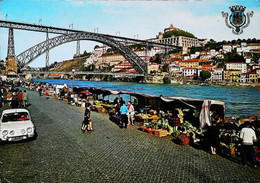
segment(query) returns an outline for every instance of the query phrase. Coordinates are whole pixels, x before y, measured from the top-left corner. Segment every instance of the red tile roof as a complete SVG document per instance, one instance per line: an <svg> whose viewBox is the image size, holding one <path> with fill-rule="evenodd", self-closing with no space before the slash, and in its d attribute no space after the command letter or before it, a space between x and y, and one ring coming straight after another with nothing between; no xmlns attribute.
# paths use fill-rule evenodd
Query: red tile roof
<svg viewBox="0 0 260 183"><path fill-rule="evenodd" d="M179 61L183 63L184 62L198 62L200 60L198 59L190 59L188 60L183 60Z"/></svg>
<svg viewBox="0 0 260 183"><path fill-rule="evenodd" d="M212 72L212 69L205 68L201 68L198 70L206 70Z"/></svg>
<svg viewBox="0 0 260 183"><path fill-rule="evenodd" d="M202 65L202 67L213 67L213 65Z"/></svg>

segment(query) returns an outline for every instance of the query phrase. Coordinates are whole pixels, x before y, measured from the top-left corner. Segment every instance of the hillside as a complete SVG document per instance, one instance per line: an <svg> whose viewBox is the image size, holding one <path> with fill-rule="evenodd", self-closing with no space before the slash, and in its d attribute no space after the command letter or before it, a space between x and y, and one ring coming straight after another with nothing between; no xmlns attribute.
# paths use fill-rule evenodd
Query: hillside
<svg viewBox="0 0 260 183"><path fill-rule="evenodd" d="M196 38L192 33L179 29L174 29L176 30L171 30L164 33L163 36L165 38L167 38L173 36L183 36L192 38Z"/></svg>
<svg viewBox="0 0 260 183"><path fill-rule="evenodd" d="M84 64L85 60L90 56L88 54L87 56L79 57L80 58L75 58L71 60L67 60L65 61L59 62L55 65L54 70L59 71L72 71L70 70L74 69L78 71L83 70L84 68Z"/></svg>

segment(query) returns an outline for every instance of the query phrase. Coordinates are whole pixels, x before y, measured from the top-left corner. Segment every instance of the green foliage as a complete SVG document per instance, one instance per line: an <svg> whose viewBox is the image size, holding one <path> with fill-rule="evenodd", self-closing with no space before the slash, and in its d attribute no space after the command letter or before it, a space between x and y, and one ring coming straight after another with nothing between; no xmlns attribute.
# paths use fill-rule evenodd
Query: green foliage
<svg viewBox="0 0 260 183"><path fill-rule="evenodd" d="M149 74L156 74L158 72L154 70L153 70L149 72L151 73Z"/></svg>
<svg viewBox="0 0 260 183"><path fill-rule="evenodd" d="M217 50L222 49L223 45L223 42L216 42L215 40L211 39L209 40L211 41L208 41L204 48L207 50L213 49Z"/></svg>
<svg viewBox="0 0 260 183"><path fill-rule="evenodd" d="M163 64L162 71L163 72L168 72L169 70L169 64L165 64L164 66Z"/></svg>
<svg viewBox="0 0 260 183"><path fill-rule="evenodd" d="M193 34L183 30L170 30L172 31L168 31L163 34L163 37L166 38L173 36L183 36L192 38L196 38Z"/></svg>
<svg viewBox="0 0 260 183"><path fill-rule="evenodd" d="M86 67L84 67L84 66L79 69L82 71L95 71L95 64L92 64Z"/></svg>
<svg viewBox="0 0 260 183"><path fill-rule="evenodd" d="M202 52L204 49L204 47L191 47L190 50L190 54L194 54L196 52Z"/></svg>
<svg viewBox="0 0 260 183"><path fill-rule="evenodd" d="M85 50L83 53L83 54L80 55L80 57L90 57L91 53L89 53Z"/></svg>
<svg viewBox="0 0 260 183"><path fill-rule="evenodd" d="M224 68L226 66L226 62L228 62L224 59L216 59L216 63L217 63Z"/></svg>
<svg viewBox="0 0 260 183"><path fill-rule="evenodd" d="M0 70L5 70L5 66L4 65L0 65Z"/></svg>
<svg viewBox="0 0 260 183"><path fill-rule="evenodd" d="M172 136L177 137L181 134L181 131L179 130L175 130L174 132L173 130Z"/></svg>
<svg viewBox="0 0 260 183"><path fill-rule="evenodd" d="M131 45L128 47L132 50L137 51L146 50L146 45L136 44L135 45ZM151 50L151 48L152 47L148 46L148 50Z"/></svg>
<svg viewBox="0 0 260 183"><path fill-rule="evenodd" d="M166 84L170 84L171 83L171 79L168 77L164 77L163 79L163 83Z"/></svg>
<svg viewBox="0 0 260 183"><path fill-rule="evenodd" d="M202 70L200 74L201 80L205 81L207 79L211 77L211 73L209 71L203 70L203 72Z"/></svg>
<svg viewBox="0 0 260 183"><path fill-rule="evenodd" d="M105 55L109 55L118 54L119 52L119 51L113 48L108 48L106 52L107 53L102 54Z"/></svg>
<svg viewBox="0 0 260 183"><path fill-rule="evenodd" d="M161 54L154 54L156 55L152 58L151 62L155 62L156 63L161 64L162 60L162 58Z"/></svg>
<svg viewBox="0 0 260 183"><path fill-rule="evenodd" d="M225 44L229 43L236 44L241 44L241 42L244 42L249 44L250 43L260 43L260 39L253 38L253 39L248 38L247 40L245 39L240 40L242 39L240 39L228 41L224 40L219 42L214 41L216 40L210 39L208 42L203 48L202 46L202 50L206 50L213 49L217 50L222 49L224 43ZM191 53L195 53L195 49L192 48L191 51Z"/></svg>
<svg viewBox="0 0 260 183"><path fill-rule="evenodd" d="M244 57L236 53L228 52L230 53L224 54L224 58L225 62L245 62L245 61Z"/></svg>

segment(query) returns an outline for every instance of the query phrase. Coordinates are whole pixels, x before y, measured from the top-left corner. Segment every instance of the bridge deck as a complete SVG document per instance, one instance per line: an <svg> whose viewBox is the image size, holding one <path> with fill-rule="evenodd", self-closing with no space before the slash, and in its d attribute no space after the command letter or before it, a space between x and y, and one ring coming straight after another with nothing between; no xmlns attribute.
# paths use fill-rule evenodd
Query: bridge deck
<svg viewBox="0 0 260 183"><path fill-rule="evenodd" d="M114 73L98 72L89 72L79 71L74 73L76 75L107 75L116 76L135 77L144 77L144 74L132 73ZM27 74L60 74L69 75L73 75L73 72L72 71L64 72L58 72L52 71L48 72L40 71L25 71L22 73Z"/></svg>
<svg viewBox="0 0 260 183"><path fill-rule="evenodd" d="M181 47L159 43L158 42L142 40L124 37L116 36L105 34L104 34L89 32L81 30L70 29L57 27L34 24L33 24L18 22L2 20L0 20L0 27L5 28L10 28L23 30L41 32L45 32L57 34L68 34L84 32L86 33L90 33L102 36L106 36L114 39L121 42L131 43L138 44L143 44L148 46L152 46L159 47L167 49L181 49Z"/></svg>

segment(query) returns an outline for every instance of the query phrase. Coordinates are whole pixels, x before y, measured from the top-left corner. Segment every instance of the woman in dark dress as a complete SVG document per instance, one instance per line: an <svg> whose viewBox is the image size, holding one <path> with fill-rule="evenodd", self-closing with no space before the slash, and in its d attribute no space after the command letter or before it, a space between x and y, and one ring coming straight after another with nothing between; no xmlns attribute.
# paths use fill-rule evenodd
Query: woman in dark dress
<svg viewBox="0 0 260 183"><path fill-rule="evenodd" d="M84 133L87 128L88 128L89 124L90 115L90 111L89 107L86 107L84 116L84 120L83 120L81 129L83 133Z"/></svg>
<svg viewBox="0 0 260 183"><path fill-rule="evenodd" d="M218 127L216 122L212 122L212 126L209 126L207 130L208 131L208 135L209 143L211 148L211 152L214 156L216 153L216 149L219 147L220 141L219 135L220 137L220 132L219 127Z"/></svg>

